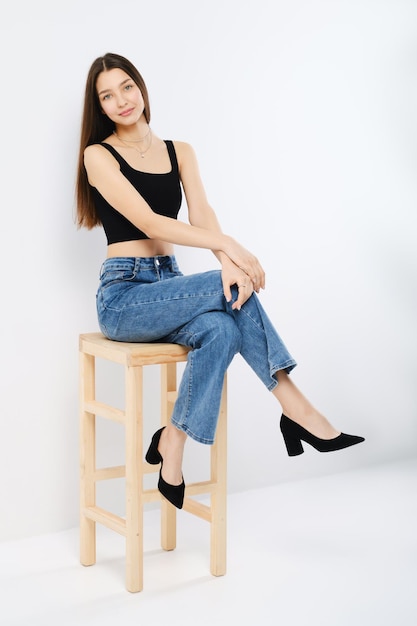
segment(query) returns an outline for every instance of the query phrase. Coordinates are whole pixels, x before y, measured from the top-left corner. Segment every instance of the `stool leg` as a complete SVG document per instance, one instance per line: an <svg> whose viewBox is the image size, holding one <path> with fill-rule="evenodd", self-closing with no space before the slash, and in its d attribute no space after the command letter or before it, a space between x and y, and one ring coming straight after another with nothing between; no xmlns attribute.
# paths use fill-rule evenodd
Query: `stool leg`
<svg viewBox="0 0 417 626"><path fill-rule="evenodd" d="M164 426L168 424L171 416L176 395L177 387L177 378L176 363L170 363L161 365L161 424ZM176 549L176 508L164 499L162 499L161 506L161 547L165 550L169 551Z"/></svg>
<svg viewBox="0 0 417 626"><path fill-rule="evenodd" d="M212 515L211 524L211 547L210 570L212 575L217 576L223 576L226 572L226 526L227 484L227 380L225 376L220 410L215 442L211 449L211 481L217 483L217 487L215 491L211 496L211 511Z"/></svg>
<svg viewBox="0 0 417 626"><path fill-rule="evenodd" d="M126 586L128 591L137 592L143 590L143 464L142 460L143 434L143 367L126 367L126 405L125 409L126 415L126 482Z"/></svg>
<svg viewBox="0 0 417 626"><path fill-rule="evenodd" d="M80 384L79 394L80 398L80 558L81 564L86 566L93 565L96 561L96 523L84 515L85 508L96 505L96 491L94 474L95 470L95 415L85 411L85 402L95 399L95 357L84 353L80 353L80 364L79 368Z"/></svg>

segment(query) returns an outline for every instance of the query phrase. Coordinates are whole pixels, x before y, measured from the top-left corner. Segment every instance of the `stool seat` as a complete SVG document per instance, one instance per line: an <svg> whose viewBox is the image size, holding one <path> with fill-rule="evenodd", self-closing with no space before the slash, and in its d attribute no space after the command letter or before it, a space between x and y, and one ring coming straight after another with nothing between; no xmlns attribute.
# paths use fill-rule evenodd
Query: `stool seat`
<svg viewBox="0 0 417 626"><path fill-rule="evenodd" d="M96 522L126 537L126 588L132 592L142 591L143 587L143 522L144 504L155 501L161 502L161 547L166 550L173 550L176 546L176 509L155 489L145 489L143 483L144 474L159 472L159 466L150 465L144 460L143 439L143 367L150 365L159 365L161 372L161 426L167 425L177 396L177 364L186 361L190 349L177 344L163 343L133 343L113 341L96 332L79 335L80 377L80 557L82 565L93 565L96 561ZM226 573L226 468L227 446L227 385L225 377L215 441L210 450L210 475L208 480L186 485L183 510L209 522L211 535L210 572L217 577ZM97 416L121 423L125 428L125 465L116 467L96 468L96 420ZM102 402L96 398L96 359L104 359L119 364L124 368L125 386L125 406L123 410ZM123 518L96 505L96 481L123 478L125 482L126 516ZM206 493L210 498L209 506L198 501L192 497Z"/></svg>

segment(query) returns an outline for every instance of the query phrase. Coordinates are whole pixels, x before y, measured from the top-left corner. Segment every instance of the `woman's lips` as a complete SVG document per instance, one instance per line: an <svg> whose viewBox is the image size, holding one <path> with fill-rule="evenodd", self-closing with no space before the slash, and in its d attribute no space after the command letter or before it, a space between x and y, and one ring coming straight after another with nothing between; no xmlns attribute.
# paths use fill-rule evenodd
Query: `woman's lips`
<svg viewBox="0 0 417 626"><path fill-rule="evenodd" d="M131 108L129 109L124 111L120 113L120 116L127 116L135 109Z"/></svg>

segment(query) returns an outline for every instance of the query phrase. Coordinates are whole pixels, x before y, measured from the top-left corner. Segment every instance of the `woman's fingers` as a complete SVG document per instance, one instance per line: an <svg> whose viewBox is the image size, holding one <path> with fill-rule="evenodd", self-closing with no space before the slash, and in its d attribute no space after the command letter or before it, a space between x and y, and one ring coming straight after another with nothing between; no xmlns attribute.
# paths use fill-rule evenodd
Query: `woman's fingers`
<svg viewBox="0 0 417 626"><path fill-rule="evenodd" d="M256 258L253 264L244 266L240 266L240 269L245 272L252 282L255 289L258 293L261 288L264 289L265 287L265 273L259 262L258 262Z"/></svg>
<svg viewBox="0 0 417 626"><path fill-rule="evenodd" d="M223 275L223 292L227 302L230 302L232 298L231 288L231 284L227 281L225 277Z"/></svg>
<svg viewBox="0 0 417 626"><path fill-rule="evenodd" d="M233 244L227 257L223 260L222 267L222 274L223 290L225 297L229 303L232 299L231 287L236 285L238 292L237 299L233 303L231 308L240 310L241 306L249 299L254 291L258 291L265 286L265 274L258 260L244 248L232 240ZM234 258L231 257L233 252Z"/></svg>
<svg viewBox="0 0 417 626"><path fill-rule="evenodd" d="M261 265L256 257L237 242L231 238L228 239L230 245L225 252L229 257L250 279L257 291L258 290L265 287L265 273Z"/></svg>
<svg viewBox="0 0 417 626"><path fill-rule="evenodd" d="M238 293L238 297L232 306L232 310L240 310L241 306L249 299L253 292L253 287L248 278L244 283L237 284Z"/></svg>

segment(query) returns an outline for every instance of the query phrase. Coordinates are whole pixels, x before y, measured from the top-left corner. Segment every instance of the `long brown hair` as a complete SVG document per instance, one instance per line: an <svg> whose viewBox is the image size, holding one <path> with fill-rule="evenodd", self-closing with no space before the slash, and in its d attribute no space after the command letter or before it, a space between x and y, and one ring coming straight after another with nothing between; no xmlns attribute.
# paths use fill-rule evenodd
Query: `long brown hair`
<svg viewBox="0 0 417 626"><path fill-rule="evenodd" d="M78 227L84 227L91 229L101 223L95 209L91 187L88 182L84 161L84 151L87 146L101 142L112 133L116 125L102 112L97 93L96 86L97 78L101 72L117 68L122 70L128 74L140 89L144 102L144 113L146 121L150 123L150 110L148 92L144 81L140 73L130 61L122 56L112 53L107 53L103 56L99 57L92 63L87 77L84 102L76 183L77 223Z"/></svg>

